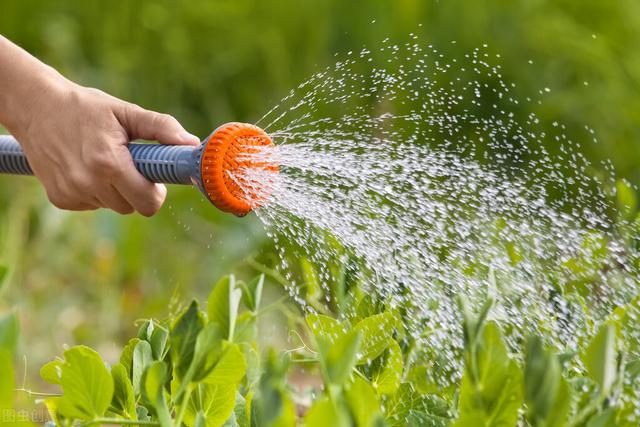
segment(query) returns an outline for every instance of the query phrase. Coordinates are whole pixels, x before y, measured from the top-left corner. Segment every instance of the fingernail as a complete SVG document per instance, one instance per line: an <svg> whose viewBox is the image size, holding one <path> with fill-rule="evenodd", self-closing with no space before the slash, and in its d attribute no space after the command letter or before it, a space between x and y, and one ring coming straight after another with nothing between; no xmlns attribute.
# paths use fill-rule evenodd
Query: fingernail
<svg viewBox="0 0 640 427"><path fill-rule="evenodd" d="M200 142L200 138L192 134L185 131L183 132L182 132L178 135L180 140L187 142L191 142L199 144Z"/></svg>

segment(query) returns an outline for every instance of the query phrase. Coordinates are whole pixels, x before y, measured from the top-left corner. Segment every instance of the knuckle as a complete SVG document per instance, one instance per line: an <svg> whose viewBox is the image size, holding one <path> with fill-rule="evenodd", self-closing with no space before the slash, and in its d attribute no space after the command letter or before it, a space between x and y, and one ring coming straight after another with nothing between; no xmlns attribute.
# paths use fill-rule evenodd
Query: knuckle
<svg viewBox="0 0 640 427"><path fill-rule="evenodd" d="M155 121L154 125L157 127L164 127L172 125L174 125L177 121L174 117L168 114L162 113L157 113L154 117L154 121Z"/></svg>
<svg viewBox="0 0 640 427"><path fill-rule="evenodd" d="M71 188L75 189L77 193L83 194L87 194L91 193L92 185L90 179L84 174L72 171L69 174L69 184Z"/></svg>
<svg viewBox="0 0 640 427"><path fill-rule="evenodd" d="M122 171L120 166L116 158L113 153L107 152L96 153L96 154L92 156L88 163L94 173L100 176L114 177L119 175Z"/></svg>

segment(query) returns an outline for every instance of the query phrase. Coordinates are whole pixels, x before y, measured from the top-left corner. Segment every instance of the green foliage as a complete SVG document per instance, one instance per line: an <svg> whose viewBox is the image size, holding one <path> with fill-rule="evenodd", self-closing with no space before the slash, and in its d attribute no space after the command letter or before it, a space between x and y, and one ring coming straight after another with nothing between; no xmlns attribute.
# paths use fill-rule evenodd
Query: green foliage
<svg viewBox="0 0 640 427"><path fill-rule="evenodd" d="M458 409L460 416L455 425L460 427L467 426L488 426L515 425L522 402L522 373L515 360L509 358L498 327L495 322L483 323L476 321L474 331L477 335L473 336L465 350L465 368L460 388L460 393Z"/></svg>
<svg viewBox="0 0 640 427"><path fill-rule="evenodd" d="M64 352L64 360L60 365L60 385L64 393L62 397L56 399L57 410L61 416L69 419L90 420L103 416L107 410L113 397L114 383L112 376L98 353L86 346L76 346Z"/></svg>
<svg viewBox="0 0 640 427"><path fill-rule="evenodd" d="M264 275L247 283L227 275L212 288L205 313L196 301L164 321L144 320L135 337L124 346L119 362L108 368L96 352L84 346L72 347L40 369L42 379L61 388L62 395L43 400L58 427L75 423L144 424L166 427L291 427L295 426L394 427L408 426L455 427L508 427L525 423L533 427L575 427L616 426L631 427L634 403L620 397L633 395L633 382L640 374L640 360L623 333L637 327L637 300L616 310L575 357L546 348L541 337L530 336L523 345L523 359L520 363L509 351L498 323L491 319L492 300L478 308L477 314L460 298L461 329L464 340L462 380L444 389L428 383L429 362L423 352L415 352L413 338L405 334L398 314L370 298L360 297L358 315L340 318L324 314L293 315L297 320L293 327L304 345L284 351L256 342L258 322L245 323L252 333L231 333L243 317L255 319L272 310L285 310L278 301L261 308ZM315 388L311 399L293 385L301 371L306 379L322 379L323 387ZM0 380L0 397L11 399L13 382ZM10 353L0 348L0 367L10 372ZM4 321L4 329L15 330L12 321Z"/></svg>
<svg viewBox="0 0 640 427"><path fill-rule="evenodd" d="M597 385L601 394L607 395L614 383L617 373L617 356L616 333L615 328L612 324L605 323L600 328L596 335L589 344L583 353L582 358L590 377Z"/></svg>
<svg viewBox="0 0 640 427"><path fill-rule="evenodd" d="M528 341L525 356L524 383L524 394L527 407L527 418L533 427L557 427L566 425L566 421L570 408L570 391L566 381L562 374L562 368L558 357L544 349L542 341L539 337L533 337Z"/></svg>

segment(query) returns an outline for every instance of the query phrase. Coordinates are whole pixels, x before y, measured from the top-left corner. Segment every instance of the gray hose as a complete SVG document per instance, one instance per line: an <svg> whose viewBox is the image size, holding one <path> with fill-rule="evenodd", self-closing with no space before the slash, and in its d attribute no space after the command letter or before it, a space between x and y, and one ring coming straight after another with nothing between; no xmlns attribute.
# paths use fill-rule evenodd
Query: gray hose
<svg viewBox="0 0 640 427"><path fill-rule="evenodd" d="M138 171L152 182L172 184L193 184L198 178L198 169L197 164L198 158L197 149L189 146L178 146L155 144L132 143L128 145L135 165ZM11 135L0 135L0 173L8 174L33 175L31 168L19 144Z"/></svg>

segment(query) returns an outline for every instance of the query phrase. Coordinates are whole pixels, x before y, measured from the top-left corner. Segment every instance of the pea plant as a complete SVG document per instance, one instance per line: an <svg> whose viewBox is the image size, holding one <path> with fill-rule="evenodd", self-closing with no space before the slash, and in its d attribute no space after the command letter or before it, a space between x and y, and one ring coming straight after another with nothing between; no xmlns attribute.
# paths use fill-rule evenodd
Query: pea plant
<svg viewBox="0 0 640 427"><path fill-rule="evenodd" d="M460 383L448 388L434 388L426 379L427 361L418 356L397 312L364 298L362 302L366 307L347 320L323 314L309 314L301 320L299 336L305 345L290 350L260 349L257 338L264 274L245 284L230 275L220 280L212 289L204 310L197 301L163 321L145 320L136 336L124 346L118 363L108 366L97 352L86 346L73 346L41 368L41 379L60 388L60 393L49 394L40 401L49 411L52 426L135 425L206 427L295 426L510 426L637 426L637 402L623 396L637 396L640 382L640 360L627 357L635 352L622 338L636 329L640 308L640 299L618 309L601 325L592 340L574 354L560 354L546 347L542 338L533 336L524 344L520 360L508 352L499 323L488 319L492 304L489 300L478 313L472 313L460 299L461 329L464 339L464 369ZM9 315L0 322L0 365L9 373L17 334L15 316ZM292 387L289 380L293 366L304 365L310 375L320 376L322 385L307 399ZM0 378L0 406L12 401L14 385L10 374Z"/></svg>

